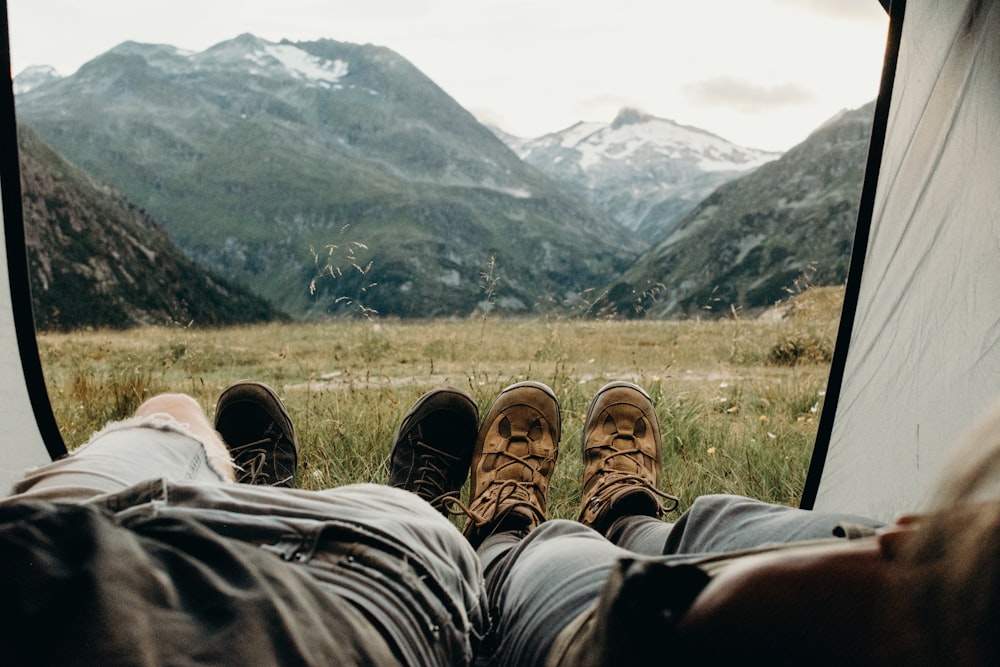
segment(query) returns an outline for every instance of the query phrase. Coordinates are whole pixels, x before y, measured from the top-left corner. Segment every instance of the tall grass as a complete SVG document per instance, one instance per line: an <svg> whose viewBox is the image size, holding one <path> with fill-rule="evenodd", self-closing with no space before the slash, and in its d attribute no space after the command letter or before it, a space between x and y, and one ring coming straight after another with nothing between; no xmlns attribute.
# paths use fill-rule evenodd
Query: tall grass
<svg viewBox="0 0 1000 667"><path fill-rule="evenodd" d="M645 388L653 399L664 437L662 489L680 497L682 510L699 494L715 492L739 493L778 503L797 505L802 489L828 373L827 345L831 346L836 317L831 310L827 315L768 322L732 318L719 321L653 322L506 320L475 318L457 321L344 321L254 326L208 330L177 328L42 334L39 343L50 396L64 438L72 447L109 420L127 417L143 399L162 391L183 391L197 398L212 417L217 396L230 382L249 377L273 385L286 404L299 431L301 487L322 488L360 481L385 482L392 437L401 417L424 391L447 383L470 391L484 414L495 395L508 384L527 378L551 385L560 402L563 424L560 458L549 497L551 517L575 517L580 501L580 449L584 417L593 394L608 380L627 379ZM791 357L776 353L792 341L807 350Z"/></svg>

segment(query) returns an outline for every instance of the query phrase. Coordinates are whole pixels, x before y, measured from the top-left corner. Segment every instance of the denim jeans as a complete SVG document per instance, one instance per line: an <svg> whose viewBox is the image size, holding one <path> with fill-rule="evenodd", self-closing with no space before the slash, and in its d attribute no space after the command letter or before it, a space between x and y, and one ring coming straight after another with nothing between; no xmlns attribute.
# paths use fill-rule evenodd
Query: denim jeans
<svg viewBox="0 0 1000 667"><path fill-rule="evenodd" d="M543 665L556 636L571 622L597 600L615 564L621 559L644 555L670 565L690 564L713 554L725 554L768 546L819 539L845 537L856 526L875 528L879 523L851 515L825 514L768 504L740 496L712 495L699 497L675 524L645 516L625 516L610 526L607 538L578 522L559 520L545 522L524 537L514 533L501 533L488 537L477 550L483 565L495 628L490 643L497 665Z"/></svg>

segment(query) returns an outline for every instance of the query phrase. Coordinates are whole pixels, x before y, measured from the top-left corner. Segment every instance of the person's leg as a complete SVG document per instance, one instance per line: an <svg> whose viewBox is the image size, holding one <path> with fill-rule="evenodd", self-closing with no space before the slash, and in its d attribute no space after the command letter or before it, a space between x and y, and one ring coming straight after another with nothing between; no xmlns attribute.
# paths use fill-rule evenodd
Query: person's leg
<svg viewBox="0 0 1000 667"><path fill-rule="evenodd" d="M504 389L490 407L479 430L471 461L470 501L463 532L475 548L487 537L496 532L519 531L525 534L546 519L546 491L557 460L561 429L561 423L558 403L550 388L542 384L530 381L517 383Z"/></svg>
<svg viewBox="0 0 1000 667"><path fill-rule="evenodd" d="M30 471L14 487L12 501L27 497L63 502L82 502L98 495L119 491L145 479L160 478L217 482L233 480L233 474L228 451L197 402L184 394L161 394L144 402L131 418L109 424L83 445L68 456Z"/></svg>
<svg viewBox="0 0 1000 667"><path fill-rule="evenodd" d="M846 536L853 526L878 528L882 522L854 515L818 512L771 504L744 497L727 495L707 495L699 497L670 530L662 553L721 553L799 541Z"/></svg>
<svg viewBox="0 0 1000 667"><path fill-rule="evenodd" d="M583 496L578 519L582 523L593 528L619 547L642 554L661 554L671 525L660 520L666 510L676 507L677 499L658 490L662 451L661 432L650 396L638 386L627 382L612 382L601 388L592 400L585 419L582 446L584 467L582 484Z"/></svg>
<svg viewBox="0 0 1000 667"><path fill-rule="evenodd" d="M135 417L154 420L160 415L187 427L188 431L201 442L213 467L227 479L232 480L234 475L232 460L226 444L216 430L209 422L207 417L199 404L190 395L182 394L168 393L155 396L146 401L136 409Z"/></svg>
<svg viewBox="0 0 1000 667"><path fill-rule="evenodd" d="M385 485L353 484L318 493L332 502L331 524L317 543L313 565L323 566L325 581L346 598L355 602L389 642L403 665L469 665L490 624L481 566L474 550L453 524L415 493Z"/></svg>
<svg viewBox="0 0 1000 667"><path fill-rule="evenodd" d="M546 492L558 454L560 424L558 404L550 389L537 383L519 383L506 388L492 404L481 425L472 459L472 495L465 532L482 562L494 625L481 656L502 665L540 665L556 637L598 593L610 567L623 552L594 531L578 523L567 521L546 521Z"/></svg>
<svg viewBox="0 0 1000 667"><path fill-rule="evenodd" d="M660 501L665 495L657 489L662 446L658 423L650 397L637 386L622 381L607 385L598 392L590 406L584 428L583 446L584 456L583 500L580 511L580 521L595 528L616 545L637 554L650 555L669 555L728 552L771 544L832 537L841 524L850 523L873 526L877 523L860 517L816 513L735 496L715 495L701 497L673 524L662 521L664 509Z"/></svg>
<svg viewBox="0 0 1000 667"><path fill-rule="evenodd" d="M400 653L407 664L427 664L444 659L455 665L472 658L488 628L488 613L480 563L469 543L445 517L453 506L462 506L458 499L469 471L478 430L478 408L468 393L453 387L440 387L421 396L403 418L393 438L388 487L361 486L377 503L366 523L378 527L380 533L394 536L404 544L403 567L414 567L415 574L396 583L397 575L382 580L384 590L373 595L383 600L394 599L394 604L382 605L377 614L398 619L383 622L383 627L397 628L392 634L399 636ZM426 633L405 626L399 611L408 607L420 610L418 615L431 618L450 616L449 623L438 622L433 646L426 641ZM329 491L330 497L353 493L354 486ZM409 491L404 495L395 489ZM374 557L367 562L380 562ZM380 606L373 601L370 607Z"/></svg>
<svg viewBox="0 0 1000 667"><path fill-rule="evenodd" d="M484 567L487 592L494 621L492 640L487 650L494 653L494 661L500 665L526 666L543 664L553 644L560 633L597 599L616 563L630 553L612 544L595 531L575 521L551 520L541 524L524 537L512 532L498 533L486 538L477 551Z"/></svg>
<svg viewBox="0 0 1000 667"><path fill-rule="evenodd" d="M221 393L216 405L215 429L222 437L229 450L236 472L236 481L241 483L295 488L296 483L297 465L297 440L291 418L275 391L265 384L244 379L231 385Z"/></svg>
<svg viewBox="0 0 1000 667"><path fill-rule="evenodd" d="M740 496L718 494L699 497L675 523L667 523L658 518L645 515L628 515L619 517L609 527L606 536L611 542L634 553L646 555L669 555L722 553L805 540L847 536L853 528L871 529L879 527L882 523L866 518L847 514L818 512L771 504Z"/></svg>
<svg viewBox="0 0 1000 667"><path fill-rule="evenodd" d="M677 505L677 498L658 490L658 482L662 452L660 428L650 396L638 386L627 382L612 382L601 388L592 400L585 420L582 444L584 468L582 486L582 500L578 520L605 535L615 519L623 516L644 515L658 518Z"/></svg>

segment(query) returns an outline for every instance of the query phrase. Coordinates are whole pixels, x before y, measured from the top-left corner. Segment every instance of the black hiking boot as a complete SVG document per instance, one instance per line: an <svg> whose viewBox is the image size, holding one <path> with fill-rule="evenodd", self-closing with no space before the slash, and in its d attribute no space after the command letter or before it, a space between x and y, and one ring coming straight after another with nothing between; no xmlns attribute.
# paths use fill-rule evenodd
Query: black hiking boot
<svg viewBox="0 0 1000 667"><path fill-rule="evenodd" d="M240 381L226 388L218 399L215 416L215 427L230 450L235 468L237 482L246 484L294 487L296 483L297 455L297 443L293 425L286 409L274 391L265 384L252 381Z"/></svg>
<svg viewBox="0 0 1000 667"><path fill-rule="evenodd" d="M395 435L390 461L389 485L416 493L446 516L449 500L457 500L468 474L478 423L478 407L466 392L452 387L444 387L425 393L414 405L404 417Z"/></svg>

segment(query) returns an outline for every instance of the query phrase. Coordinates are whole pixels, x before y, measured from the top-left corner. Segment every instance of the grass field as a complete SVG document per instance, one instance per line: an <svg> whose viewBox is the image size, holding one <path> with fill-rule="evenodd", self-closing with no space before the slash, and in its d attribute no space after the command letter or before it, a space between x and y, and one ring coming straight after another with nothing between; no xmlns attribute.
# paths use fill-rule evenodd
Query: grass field
<svg viewBox="0 0 1000 667"><path fill-rule="evenodd" d="M250 377L271 384L283 398L297 427L300 444L300 487L320 488L360 481L385 482L392 436L401 417L425 390L447 383L470 391L484 414L497 392L510 383L527 378L551 385L559 400L564 421L559 461L550 494L550 517L575 517L580 500L580 444L584 416L594 392L609 380L626 379L643 386L653 397L665 440L661 489L681 497L680 511L702 493L731 492L792 505L799 502L822 404L838 314L838 291L815 290L798 297L788 317L775 322L736 318L712 321L683 321L501 320L481 317L455 321L333 321L217 329L169 328L39 335L39 345L49 391L62 434L70 447L78 445L106 421L127 416L145 398L162 391L190 392L212 417L217 394L232 381Z"/></svg>

